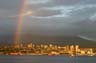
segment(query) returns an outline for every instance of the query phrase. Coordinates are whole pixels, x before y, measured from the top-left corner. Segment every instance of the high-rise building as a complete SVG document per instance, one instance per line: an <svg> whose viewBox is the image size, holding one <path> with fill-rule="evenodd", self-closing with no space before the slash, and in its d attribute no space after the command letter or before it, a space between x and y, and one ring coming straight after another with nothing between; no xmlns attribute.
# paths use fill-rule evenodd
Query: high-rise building
<svg viewBox="0 0 96 63"><path fill-rule="evenodd" d="M32 46L33 48L32 43L29 43L27 46L28 48L32 48Z"/></svg>
<svg viewBox="0 0 96 63"><path fill-rule="evenodd" d="M75 48L74 49L74 45L71 45L70 47L70 51L73 52Z"/></svg>
<svg viewBox="0 0 96 63"><path fill-rule="evenodd" d="M77 53L80 49L79 50L79 45L77 45L75 46L75 50Z"/></svg>

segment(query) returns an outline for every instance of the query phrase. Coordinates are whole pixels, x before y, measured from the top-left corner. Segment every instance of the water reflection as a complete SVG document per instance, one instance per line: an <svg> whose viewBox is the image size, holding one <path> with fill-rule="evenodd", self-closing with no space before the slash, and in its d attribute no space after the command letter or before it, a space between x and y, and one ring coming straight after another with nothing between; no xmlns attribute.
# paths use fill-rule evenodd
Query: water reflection
<svg viewBox="0 0 96 63"><path fill-rule="evenodd" d="M74 57L64 56L0 56L0 63L96 63L96 57L78 57L72 56Z"/></svg>

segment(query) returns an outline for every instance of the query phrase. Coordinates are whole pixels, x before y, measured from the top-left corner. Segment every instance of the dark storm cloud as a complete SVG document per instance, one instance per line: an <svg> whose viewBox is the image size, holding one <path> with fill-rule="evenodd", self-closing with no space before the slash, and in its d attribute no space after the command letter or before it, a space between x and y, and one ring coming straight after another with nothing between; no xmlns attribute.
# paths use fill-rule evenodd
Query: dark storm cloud
<svg viewBox="0 0 96 63"><path fill-rule="evenodd" d="M0 8L9 9L16 9L20 6L21 2L20 0L0 0Z"/></svg>
<svg viewBox="0 0 96 63"><path fill-rule="evenodd" d="M10 16L18 14L18 10L19 10L21 4L19 3L21 3L20 0L0 0L0 40L1 38L0 42L11 42L15 39L13 39L16 26L17 17L13 18L9 18L9 16Z"/></svg>
<svg viewBox="0 0 96 63"><path fill-rule="evenodd" d="M0 17L8 17L6 16L10 15L8 16L13 15L17 14L19 9L20 9L21 1L19 0L0 0Z"/></svg>
<svg viewBox="0 0 96 63"><path fill-rule="evenodd" d="M57 10L56 11L52 10L48 10L44 9L46 10L40 9L34 12L39 12L37 13L32 14L35 16L50 16L60 14L61 12Z"/></svg>
<svg viewBox="0 0 96 63"><path fill-rule="evenodd" d="M85 0L53 0L55 4L62 5L72 5L80 3Z"/></svg>
<svg viewBox="0 0 96 63"><path fill-rule="evenodd" d="M36 13L37 15L34 15L30 18L35 19L33 18L38 19L40 20L37 20L36 20L38 23L38 27L42 27L39 29L44 28L42 29L46 30L46 28L52 31L53 28L54 29L56 30L53 30L54 32L57 31L56 35L57 34L59 33L64 34L64 33L67 34L75 34L87 36L86 38L90 36L90 39L93 35L94 34L94 38L96 34L94 33L92 32L96 30L95 27L96 25L92 26L94 23L92 23L92 22L96 20L95 18L96 14L95 16L96 10L96 5L93 3L96 3L95 0L92 0L90 3L90 0L52 0L51 2L47 2L47 4L43 4L45 3L41 4L36 4L38 8L39 5L39 8L35 10L37 10L37 12L33 13L35 14ZM49 11L49 13L53 11L57 11L61 12L59 14L49 15L48 16L48 13L46 17L46 13L47 12ZM40 16L40 12L38 12L38 10L41 10L42 9L41 14ZM78 25L74 23L79 23L83 25ZM46 12L44 12L42 13L43 10L46 10ZM82 24L85 22L87 24ZM42 22L44 20L46 22ZM40 8L40 5L42 6ZM41 22L41 26L40 23L41 21L42 23ZM90 31L90 33L87 32ZM44 6L41 5L46 5ZM51 26L46 26L49 25ZM55 33L52 33L52 35L53 34ZM32 3L31 5L33 5ZM40 22L39 22L38 21L40 21ZM90 24L91 23L91 26ZM47 25L44 25L45 24Z"/></svg>
<svg viewBox="0 0 96 63"><path fill-rule="evenodd" d="M26 11L29 10L33 12L32 16L25 16L23 23L22 32L21 30L22 34L25 33L36 34L40 35L39 34L45 35L56 36L73 35L77 35L83 38L89 38L93 40L95 40L96 34L96 27L95 29L96 25L95 26L96 22L96 3L95 5L96 1L94 0L29 0L29 2L27 2L27 6L28 6ZM18 16L19 8L20 10L21 0L0 0L0 34L6 34L7 36L7 33L10 34L15 32L16 26Z"/></svg>

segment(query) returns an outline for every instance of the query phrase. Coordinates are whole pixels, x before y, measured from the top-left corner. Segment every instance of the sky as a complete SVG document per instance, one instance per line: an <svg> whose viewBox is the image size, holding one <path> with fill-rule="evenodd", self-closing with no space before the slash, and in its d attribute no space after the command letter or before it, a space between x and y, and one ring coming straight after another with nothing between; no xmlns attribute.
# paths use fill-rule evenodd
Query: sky
<svg viewBox="0 0 96 63"><path fill-rule="evenodd" d="M91 40L95 40L96 41L96 10L96 0L27 0L27 4L26 9L24 15L23 24L21 28L21 31L19 31L23 37L26 36L30 37L29 35L31 35L42 36L42 35L47 37L48 36L57 36L55 37L62 36L76 36L74 35L81 37L85 39ZM0 0L0 42L7 41L11 42L10 41L14 40L14 33L15 35L17 25L19 12L21 5L22 1L20 0ZM30 15L26 15L27 11L28 13L29 11L33 13ZM33 38L31 36L31 39L30 40Z"/></svg>

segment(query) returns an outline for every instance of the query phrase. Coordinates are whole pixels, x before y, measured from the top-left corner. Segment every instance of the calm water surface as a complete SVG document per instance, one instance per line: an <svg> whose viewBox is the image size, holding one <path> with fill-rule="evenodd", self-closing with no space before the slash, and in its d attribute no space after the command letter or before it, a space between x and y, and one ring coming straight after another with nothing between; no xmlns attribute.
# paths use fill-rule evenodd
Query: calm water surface
<svg viewBox="0 0 96 63"><path fill-rule="evenodd" d="M96 57L95 56L93 57L85 57L87 56L81 57L75 57L61 56L6 56L2 55L1 57L0 55L0 63L96 63Z"/></svg>

